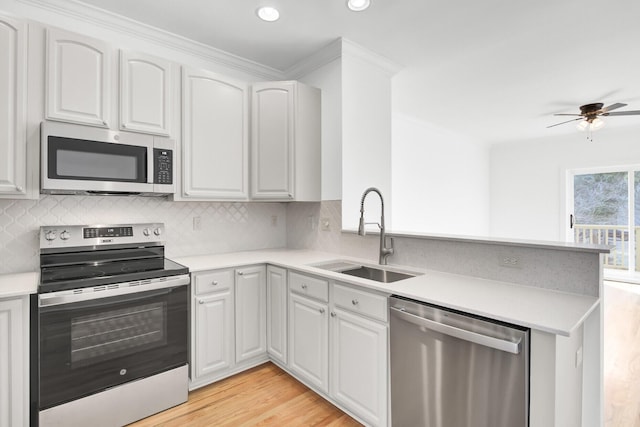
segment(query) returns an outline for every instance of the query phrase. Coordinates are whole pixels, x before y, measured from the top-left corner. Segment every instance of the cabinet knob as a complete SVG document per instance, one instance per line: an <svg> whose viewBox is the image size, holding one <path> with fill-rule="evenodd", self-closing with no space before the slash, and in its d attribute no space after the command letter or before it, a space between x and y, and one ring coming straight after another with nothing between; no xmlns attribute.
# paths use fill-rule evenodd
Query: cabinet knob
<svg viewBox="0 0 640 427"><path fill-rule="evenodd" d="M218 281L214 281L210 284L213 286L217 286L218 285Z"/></svg>
<svg viewBox="0 0 640 427"><path fill-rule="evenodd" d="M199 304L204 304L204 300L201 299L197 302L199 302Z"/></svg>
<svg viewBox="0 0 640 427"><path fill-rule="evenodd" d="M322 315L325 311L325 309L324 308L320 308L319 311Z"/></svg>
<svg viewBox="0 0 640 427"><path fill-rule="evenodd" d="M301 285L302 289L306 290L308 287L308 285L307 284L303 284Z"/></svg>
<svg viewBox="0 0 640 427"><path fill-rule="evenodd" d="M353 299L352 302L352 304L355 305L353 306L358 305L359 301L357 299Z"/></svg>
<svg viewBox="0 0 640 427"><path fill-rule="evenodd" d="M335 317L338 315L336 313L332 311L331 314L330 312L331 317Z"/></svg>
<svg viewBox="0 0 640 427"><path fill-rule="evenodd" d="M237 274L241 276L245 274L241 271L238 271Z"/></svg>
<svg viewBox="0 0 640 427"><path fill-rule="evenodd" d="M24 190L22 186L16 185L15 190L16 188L16 191L20 192L24 192L22 191Z"/></svg>

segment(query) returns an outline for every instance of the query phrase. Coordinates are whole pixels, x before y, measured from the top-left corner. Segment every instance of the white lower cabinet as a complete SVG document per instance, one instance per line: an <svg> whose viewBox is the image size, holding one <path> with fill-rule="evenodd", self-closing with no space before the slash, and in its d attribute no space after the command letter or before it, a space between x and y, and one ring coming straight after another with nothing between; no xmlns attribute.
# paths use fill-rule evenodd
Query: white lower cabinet
<svg viewBox="0 0 640 427"><path fill-rule="evenodd" d="M0 299L0 427L23 426L29 425L28 408L29 397L28 374L28 363L29 359L28 346L29 329L28 318L29 308L28 297L7 299Z"/></svg>
<svg viewBox="0 0 640 427"><path fill-rule="evenodd" d="M283 268L272 266L267 266L267 350L270 357L282 364L287 364L287 270Z"/></svg>
<svg viewBox="0 0 640 427"><path fill-rule="evenodd" d="M236 271L235 291L236 295L235 304L235 326L236 364L266 353L266 287L265 278L266 270L265 266L257 266L238 269Z"/></svg>
<svg viewBox="0 0 640 427"><path fill-rule="evenodd" d="M289 367L292 372L317 391L323 393L341 407L368 425L377 426L388 426L388 316L386 295L339 283L331 283L321 278L291 271L289 275Z"/></svg>
<svg viewBox="0 0 640 427"><path fill-rule="evenodd" d="M207 271L193 273L192 357L191 390L242 371L270 359L276 361L285 369L323 396L367 425L376 426L387 426L389 422L388 399L388 318L387 295L316 276L279 267L259 265Z"/></svg>
<svg viewBox="0 0 640 427"><path fill-rule="evenodd" d="M291 292L290 299L289 330L289 366L291 370L307 381L310 385L324 393L328 393L328 361L328 349L329 341L327 304Z"/></svg>
<svg viewBox="0 0 640 427"><path fill-rule="evenodd" d="M193 303L192 316L191 375L190 389L194 389L226 377L263 362L267 360L266 345L266 300L265 265L197 272L192 274Z"/></svg>
<svg viewBox="0 0 640 427"><path fill-rule="evenodd" d="M198 273L193 274L193 283L195 291L194 302L194 308L195 318L193 322L192 375L193 381L228 370L233 365L234 359L234 334L234 318L233 269L212 272Z"/></svg>
<svg viewBox="0 0 640 427"><path fill-rule="evenodd" d="M335 307L331 313L331 332L332 336L331 349L331 396L338 402L371 425L381 426L387 424L387 326L383 324Z"/></svg>

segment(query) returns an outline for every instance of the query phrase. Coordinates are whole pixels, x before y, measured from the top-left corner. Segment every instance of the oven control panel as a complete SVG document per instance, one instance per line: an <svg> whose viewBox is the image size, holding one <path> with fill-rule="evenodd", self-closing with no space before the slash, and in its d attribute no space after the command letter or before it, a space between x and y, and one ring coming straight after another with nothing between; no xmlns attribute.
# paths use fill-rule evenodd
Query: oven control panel
<svg viewBox="0 0 640 427"><path fill-rule="evenodd" d="M160 223L145 223L139 224L99 225L77 225L43 226L40 230L40 249L52 248L96 246L120 244L145 243L156 243L162 245L165 243L159 238L164 235L164 224Z"/></svg>

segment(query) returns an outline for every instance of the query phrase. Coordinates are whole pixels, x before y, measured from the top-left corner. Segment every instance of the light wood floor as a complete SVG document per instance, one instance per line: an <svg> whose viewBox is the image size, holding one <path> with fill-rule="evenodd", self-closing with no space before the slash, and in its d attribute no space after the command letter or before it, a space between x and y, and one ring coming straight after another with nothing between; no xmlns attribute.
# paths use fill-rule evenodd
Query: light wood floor
<svg viewBox="0 0 640 427"><path fill-rule="evenodd" d="M269 362L247 371L219 382L196 390L190 393L188 402L130 425L136 427L164 426L168 427L240 426L322 426L339 427L360 426L360 424L284 372L277 366Z"/></svg>
<svg viewBox="0 0 640 427"><path fill-rule="evenodd" d="M605 282L604 309L604 375L605 427L640 427L640 285L617 284L612 282Z"/></svg>
<svg viewBox="0 0 640 427"><path fill-rule="evenodd" d="M360 426L357 422L301 384L273 364L267 363L243 373L190 393L189 402L130 425L137 427L164 426L197 426ZM604 407L606 427L640 427L640 285L625 285L606 282L605 286L604 305L604 378L605 386Z"/></svg>

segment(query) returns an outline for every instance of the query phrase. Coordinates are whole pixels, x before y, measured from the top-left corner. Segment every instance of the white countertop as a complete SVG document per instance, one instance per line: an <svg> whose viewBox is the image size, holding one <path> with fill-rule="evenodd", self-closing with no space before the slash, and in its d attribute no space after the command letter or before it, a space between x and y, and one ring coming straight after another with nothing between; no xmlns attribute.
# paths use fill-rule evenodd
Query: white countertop
<svg viewBox="0 0 640 427"><path fill-rule="evenodd" d="M387 267L423 274L412 278L393 283L381 283L326 270L309 265L335 260L344 260L366 265L372 265L370 261L328 253L304 250L278 249L176 258L175 261L189 267L192 272L212 269L247 266L247 265L267 263L322 276L389 294L395 294L454 309L563 336L569 336L599 304L599 299L595 297L573 294L473 277L392 265Z"/></svg>
<svg viewBox="0 0 640 427"><path fill-rule="evenodd" d="M595 297L573 294L442 272L390 265L389 268L424 274L409 279L387 284L350 276L316 267L312 265L334 260L345 260L364 265L373 265L370 261L323 252L303 250L276 249L184 257L173 259L188 267L191 272L213 269L236 267L267 263L333 279L389 294L395 294L454 309L563 336L569 336L599 304L600 300ZM20 297L37 292L39 272L0 275L0 298Z"/></svg>
<svg viewBox="0 0 640 427"><path fill-rule="evenodd" d="M25 273L7 274L0 275L0 298L7 298L23 296L36 293L39 280L39 273L35 272L29 272Z"/></svg>

